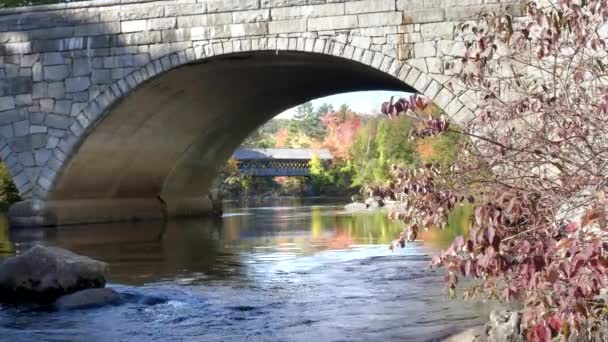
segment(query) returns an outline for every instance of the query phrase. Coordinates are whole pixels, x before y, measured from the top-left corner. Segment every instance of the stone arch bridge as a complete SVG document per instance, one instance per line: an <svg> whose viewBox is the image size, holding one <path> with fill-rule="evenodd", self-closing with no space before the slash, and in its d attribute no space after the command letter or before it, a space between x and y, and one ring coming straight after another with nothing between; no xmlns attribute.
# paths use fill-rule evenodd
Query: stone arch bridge
<svg viewBox="0 0 608 342"><path fill-rule="evenodd" d="M455 25L486 8L506 7L517 12L517 6L501 4L496 0L176 0L161 1L125 0L99 0L0 10L0 156L7 167L24 201L10 207L12 225L49 225L160 218L165 210L171 216L203 215L212 208L207 193L218 167L251 131L285 109L318 97L349 91L372 90L410 91L425 94L456 119L470 115L475 103L465 90L456 93L443 86L441 54L461 52L462 44L452 43Z"/></svg>

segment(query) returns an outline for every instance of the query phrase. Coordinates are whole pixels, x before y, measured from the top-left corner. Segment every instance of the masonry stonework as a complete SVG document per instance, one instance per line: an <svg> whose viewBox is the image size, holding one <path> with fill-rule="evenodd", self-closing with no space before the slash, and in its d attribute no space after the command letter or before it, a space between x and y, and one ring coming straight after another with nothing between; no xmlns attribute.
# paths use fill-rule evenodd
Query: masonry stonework
<svg viewBox="0 0 608 342"><path fill-rule="evenodd" d="M30 207L41 208L52 197L55 186L63 170L84 140L115 103L127 97L146 81L182 66L203 61L216 56L263 51L298 51L332 56L364 64L398 79L411 88L431 98L456 120L470 115L475 106L465 88L457 93L444 86L442 55L458 55L465 47L452 41L457 24L474 16L483 9L494 9L502 6L515 13L518 7L496 0L180 0L156 1L119 0L100 0L0 10L0 157L7 166L22 197ZM23 224L47 224L43 218Z"/></svg>

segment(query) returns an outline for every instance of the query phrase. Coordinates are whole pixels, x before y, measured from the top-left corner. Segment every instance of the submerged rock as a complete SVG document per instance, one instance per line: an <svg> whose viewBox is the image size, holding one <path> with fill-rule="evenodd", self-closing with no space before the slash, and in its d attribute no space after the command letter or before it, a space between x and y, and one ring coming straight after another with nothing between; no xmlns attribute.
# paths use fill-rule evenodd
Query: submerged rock
<svg viewBox="0 0 608 342"><path fill-rule="evenodd" d="M444 342L475 342L473 341L481 342L485 337L485 329L482 325L478 327L473 327L458 333L447 338L442 341Z"/></svg>
<svg viewBox="0 0 608 342"><path fill-rule="evenodd" d="M525 340L520 329L520 315L518 312L509 310L495 310L490 313L489 321L483 326L476 327L465 330L448 338L443 340L443 342L522 342Z"/></svg>
<svg viewBox="0 0 608 342"><path fill-rule="evenodd" d="M384 203L382 199L371 197L373 198L368 198L365 202L368 208L372 209L379 208L384 206Z"/></svg>
<svg viewBox="0 0 608 342"><path fill-rule="evenodd" d="M508 310L503 310L501 311L492 311L490 314L490 319L486 326L487 338L489 341L504 342L518 342L524 340L520 330L521 321L519 312Z"/></svg>
<svg viewBox="0 0 608 342"><path fill-rule="evenodd" d="M365 203L361 203L355 202L356 203L351 203L345 206L345 209L350 210L363 210L367 209L367 205Z"/></svg>
<svg viewBox="0 0 608 342"><path fill-rule="evenodd" d="M60 296L73 293L80 290L92 288L100 288L106 286L105 274L107 270L107 264L60 248L43 246L38 245L21 255L5 260L0 266L0 302L19 304L20 303L51 303Z"/></svg>
<svg viewBox="0 0 608 342"><path fill-rule="evenodd" d="M67 295L61 297L55 301L54 306L57 310L72 310L83 309L102 306L120 304L122 301L121 297L115 290L108 288L96 288L90 289L83 290Z"/></svg>

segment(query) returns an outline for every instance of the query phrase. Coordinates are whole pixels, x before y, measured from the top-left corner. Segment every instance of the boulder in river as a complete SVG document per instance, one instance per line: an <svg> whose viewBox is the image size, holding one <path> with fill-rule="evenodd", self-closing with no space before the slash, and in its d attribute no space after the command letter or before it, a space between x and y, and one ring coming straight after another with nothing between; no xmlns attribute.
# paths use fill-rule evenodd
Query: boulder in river
<svg viewBox="0 0 608 342"><path fill-rule="evenodd" d="M51 303L59 297L68 294L84 289L105 287L105 276L107 269L107 264L60 248L37 245L23 254L6 260L0 264L0 302L19 304L24 303Z"/></svg>
<svg viewBox="0 0 608 342"><path fill-rule="evenodd" d="M520 315L518 312L509 310L495 310L490 313L490 319L485 325L471 328L463 331L448 338L443 340L443 342L522 342L525 340L520 329Z"/></svg>
<svg viewBox="0 0 608 342"><path fill-rule="evenodd" d="M383 199L370 197L365 202L368 208L372 209L379 208L384 206L384 204Z"/></svg>
<svg viewBox="0 0 608 342"><path fill-rule="evenodd" d="M115 291L109 288L94 288L80 291L67 295L61 297L55 301L54 306L57 310L73 310L90 308L103 306L120 304L122 301L121 296Z"/></svg>
<svg viewBox="0 0 608 342"><path fill-rule="evenodd" d="M489 341L504 342L515 342L524 341L520 329L521 320L519 312L508 310L501 310L499 311L495 310L490 313L490 319L486 326L487 337Z"/></svg>
<svg viewBox="0 0 608 342"><path fill-rule="evenodd" d="M359 210L363 210L367 209L367 205L364 203L354 202L356 203L351 203L345 206L345 209L348 210L354 210L352 211Z"/></svg>

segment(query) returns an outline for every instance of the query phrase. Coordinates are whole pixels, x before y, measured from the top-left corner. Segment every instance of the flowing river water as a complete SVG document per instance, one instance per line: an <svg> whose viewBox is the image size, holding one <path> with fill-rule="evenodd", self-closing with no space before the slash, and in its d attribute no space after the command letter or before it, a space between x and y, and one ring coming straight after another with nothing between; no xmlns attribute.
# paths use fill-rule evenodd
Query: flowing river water
<svg viewBox="0 0 608 342"><path fill-rule="evenodd" d="M487 304L449 300L442 288L442 273L429 271L428 266L434 247L417 243L391 252L387 245L402 229L398 223L389 221L383 212L345 212L342 206L313 201L294 200L263 204L253 204L243 208L228 205L223 218L181 221L108 224L8 231L5 226L0 229L0 250L5 257L24 251L36 243L59 246L110 263L109 286L117 290L125 299L122 305L63 312L44 312L0 306L0 341L329 341L438 341L451 334L483 322L490 308Z"/></svg>

